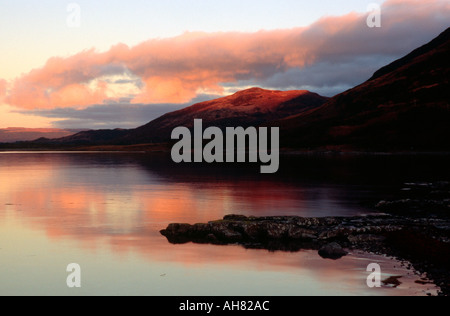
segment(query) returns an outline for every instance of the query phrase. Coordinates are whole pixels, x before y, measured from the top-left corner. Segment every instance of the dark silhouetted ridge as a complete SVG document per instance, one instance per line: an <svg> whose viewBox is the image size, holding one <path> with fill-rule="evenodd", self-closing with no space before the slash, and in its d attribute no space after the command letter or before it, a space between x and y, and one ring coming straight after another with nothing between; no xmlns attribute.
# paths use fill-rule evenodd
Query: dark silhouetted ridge
<svg viewBox="0 0 450 316"><path fill-rule="evenodd" d="M450 40L450 28L442 33L436 38L429 43L415 50L409 54L402 58L397 60L386 66L377 71L369 80L373 80L385 75L402 67L409 63L415 58L425 54L430 51L437 48Z"/></svg>
<svg viewBox="0 0 450 316"><path fill-rule="evenodd" d="M450 30L448 29L434 40L377 72L372 79L352 89L333 97L323 106L274 123L282 128L282 144L287 147L300 148L317 148L352 149L374 151L382 150L393 151L446 151L450 150L450 70Z"/></svg>

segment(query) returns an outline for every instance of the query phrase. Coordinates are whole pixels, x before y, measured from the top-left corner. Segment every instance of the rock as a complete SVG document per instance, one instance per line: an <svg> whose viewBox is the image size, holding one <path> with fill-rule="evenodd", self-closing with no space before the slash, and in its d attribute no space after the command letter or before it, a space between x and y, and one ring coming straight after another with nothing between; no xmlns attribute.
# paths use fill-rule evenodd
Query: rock
<svg viewBox="0 0 450 316"><path fill-rule="evenodd" d="M218 241L215 235L213 234L209 234L206 236L206 240L211 243L213 244L218 242Z"/></svg>
<svg viewBox="0 0 450 316"><path fill-rule="evenodd" d="M220 231L219 236L226 241L231 242L236 242L242 239L242 235L238 232L228 229L222 229L224 230Z"/></svg>
<svg viewBox="0 0 450 316"><path fill-rule="evenodd" d="M422 285L426 285L429 284L433 285L434 283L432 281L420 280L416 280L414 283Z"/></svg>
<svg viewBox="0 0 450 316"><path fill-rule="evenodd" d="M348 236L348 240L353 244L365 243L376 242L381 242L385 240L386 238L383 236L374 235L370 234L364 234L362 235L352 235Z"/></svg>
<svg viewBox="0 0 450 316"><path fill-rule="evenodd" d="M191 229L191 225L189 224L179 224L175 223L173 224L169 224L169 225L166 229L161 231L161 234L165 236L172 235L183 235L187 234L190 230Z"/></svg>
<svg viewBox="0 0 450 316"><path fill-rule="evenodd" d="M259 237L261 233L260 232L260 225L259 225L256 223L248 222L250 223L243 223L242 226L242 230L245 235L250 239L253 240L257 240Z"/></svg>
<svg viewBox="0 0 450 316"><path fill-rule="evenodd" d="M268 240L269 239L281 239L286 236L287 232L287 226L281 223L275 223L269 222L264 225L263 224L263 229L267 235Z"/></svg>
<svg viewBox="0 0 450 316"><path fill-rule="evenodd" d="M228 215L224 216L223 220L226 221L243 221L248 220L248 217L247 217L243 215L239 215L231 214L233 215Z"/></svg>
<svg viewBox="0 0 450 316"><path fill-rule="evenodd" d="M242 234L237 231L236 231L234 226L236 226L234 222L220 221L216 222L213 222L208 225L208 230L206 231L210 234L213 234L217 239L225 243L235 243L243 240L243 238Z"/></svg>
<svg viewBox="0 0 450 316"><path fill-rule="evenodd" d="M388 286L396 288L402 284L402 283L398 280L402 278L402 276L392 276L386 279L381 282L386 286Z"/></svg>
<svg viewBox="0 0 450 316"><path fill-rule="evenodd" d="M384 211L402 211L407 210L414 206L417 201L414 201L410 199L401 199L403 200L387 201L381 201L374 207L377 209Z"/></svg>
<svg viewBox="0 0 450 316"><path fill-rule="evenodd" d="M308 229L301 228L297 226L290 226L288 230L288 238L296 240L312 240L317 239L317 236L315 231Z"/></svg>
<svg viewBox="0 0 450 316"><path fill-rule="evenodd" d="M327 259L331 259L336 260L341 258L347 255L348 254L338 243L334 242L321 247L318 253L321 257Z"/></svg>
<svg viewBox="0 0 450 316"><path fill-rule="evenodd" d="M240 215L228 215L222 220L213 221L206 224L171 224L160 233L167 238L169 242L178 244L187 242L221 244L240 244L248 248L275 250L321 249L319 253L323 258L337 259L348 254L342 248L342 246L369 251L385 251L387 247L405 247L407 252L427 257L431 246L436 244L437 249L443 249L444 253L449 246L448 235L450 224L450 219L413 217L385 215L377 216L308 218L283 216L269 217L248 217ZM417 248L410 245L410 241L413 236L419 244L424 244L423 238L428 234L428 247ZM444 259L449 256L437 256ZM334 242L339 241L340 245Z"/></svg>

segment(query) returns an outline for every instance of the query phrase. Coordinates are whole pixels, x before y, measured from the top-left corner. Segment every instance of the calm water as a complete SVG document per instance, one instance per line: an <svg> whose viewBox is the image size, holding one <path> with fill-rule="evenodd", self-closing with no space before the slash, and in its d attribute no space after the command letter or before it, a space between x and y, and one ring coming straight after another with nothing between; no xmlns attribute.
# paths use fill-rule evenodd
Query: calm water
<svg viewBox="0 0 450 316"><path fill-rule="evenodd" d="M238 246L172 245L158 232L172 222L206 222L233 213L251 215L347 216L369 214L377 200L388 198L406 182L448 180L450 173L447 165L448 157L393 157L389 156L367 157L293 157L281 161L280 173L273 175L260 175L258 165L238 165L208 166L174 165L163 155L112 153L0 153L0 295L275 295L422 295L435 290L431 285L421 286L413 282L419 278L390 258L360 253L354 253L338 261L323 260L313 250L293 253L246 250ZM366 266L372 262L380 262L385 276L402 275L404 283L398 288L369 289L366 285ZM68 263L79 263L82 270L82 288L70 290L66 284Z"/></svg>

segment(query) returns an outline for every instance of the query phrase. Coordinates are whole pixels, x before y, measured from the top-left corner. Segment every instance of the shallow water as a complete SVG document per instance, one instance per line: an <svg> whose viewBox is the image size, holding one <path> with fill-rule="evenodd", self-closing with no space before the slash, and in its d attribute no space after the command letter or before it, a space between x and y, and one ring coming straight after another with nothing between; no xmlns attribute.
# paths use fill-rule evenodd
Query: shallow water
<svg viewBox="0 0 450 316"><path fill-rule="evenodd" d="M393 259L361 253L353 253L338 261L323 260L313 250L294 253L247 250L238 246L186 245L172 245L158 232L172 222L206 222L233 213L248 215L348 216L370 214L374 203L389 196L405 182L431 181L448 179L447 157L378 156L374 157L291 157L282 160L279 174L261 176L258 165L174 165L165 155L129 153L17 153L0 153L0 295L291 295L422 295L436 290L432 285L416 285L417 276ZM398 288L369 289L366 284L366 266L373 261L381 264L383 276L402 275L401 284ZM82 267L82 288L71 289L66 286L67 265L74 262Z"/></svg>

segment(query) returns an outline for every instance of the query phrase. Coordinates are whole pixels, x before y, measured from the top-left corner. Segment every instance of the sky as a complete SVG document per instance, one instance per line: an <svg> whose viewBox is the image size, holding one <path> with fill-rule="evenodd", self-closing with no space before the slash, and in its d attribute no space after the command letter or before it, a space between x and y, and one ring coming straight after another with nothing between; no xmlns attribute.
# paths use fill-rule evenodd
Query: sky
<svg viewBox="0 0 450 316"><path fill-rule="evenodd" d="M430 41L449 26L450 4L449 0L331 0L315 1L293 0L132 0L128 1L106 0L63 1L59 0L0 0L0 128L14 127L43 128L132 128L144 124L165 113L202 101L230 94L253 86L281 90L308 90L327 96L333 96L367 80L379 68ZM371 3L380 5L381 27L368 27L367 22L377 12L369 10Z"/></svg>

